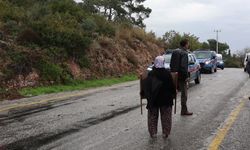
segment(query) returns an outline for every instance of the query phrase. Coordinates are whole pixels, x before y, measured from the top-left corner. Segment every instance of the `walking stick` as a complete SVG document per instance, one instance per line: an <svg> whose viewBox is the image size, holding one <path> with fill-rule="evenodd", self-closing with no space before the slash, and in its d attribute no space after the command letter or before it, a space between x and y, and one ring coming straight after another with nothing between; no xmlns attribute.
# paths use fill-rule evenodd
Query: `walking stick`
<svg viewBox="0 0 250 150"><path fill-rule="evenodd" d="M143 99L142 96L143 92L142 94L142 74L140 74L140 105L141 111L141 115L143 115L143 111L142 100Z"/></svg>
<svg viewBox="0 0 250 150"><path fill-rule="evenodd" d="M178 91L177 90L178 82L178 73L176 72L172 72L171 75L172 75L173 81L175 85L176 89L174 90ZM174 100L174 114L176 114L177 102L177 92L176 93Z"/></svg>

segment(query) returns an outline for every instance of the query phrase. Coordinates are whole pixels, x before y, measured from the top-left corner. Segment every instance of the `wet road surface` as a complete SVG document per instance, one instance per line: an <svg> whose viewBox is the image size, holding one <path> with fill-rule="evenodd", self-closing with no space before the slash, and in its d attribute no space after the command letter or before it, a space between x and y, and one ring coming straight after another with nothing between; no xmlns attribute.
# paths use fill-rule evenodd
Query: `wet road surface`
<svg viewBox="0 0 250 150"><path fill-rule="evenodd" d="M180 104L178 99L177 115L173 115L173 126L171 134L168 139L164 140L161 136L161 129L159 124L158 136L157 139L150 139L147 130L147 116L146 109L144 109L144 114L140 116L139 99L139 87L138 81L129 84L93 93L75 98L71 98L63 101L52 102L42 106L34 108L16 109L0 115L0 149L16 149L20 150L25 149L82 149L86 150L135 149L175 149L180 150L209 149L209 146L220 130L230 118L230 113L239 105L241 101L245 102L235 121L232 125L219 145L220 149L230 150L237 149L249 149L250 144L250 131L249 127L250 123L250 102L247 97L250 96L250 81L247 74L240 69L225 69L213 74L203 74L201 84L197 85L191 82L188 94L188 105L190 110L194 112L194 116L186 117L180 117Z"/></svg>

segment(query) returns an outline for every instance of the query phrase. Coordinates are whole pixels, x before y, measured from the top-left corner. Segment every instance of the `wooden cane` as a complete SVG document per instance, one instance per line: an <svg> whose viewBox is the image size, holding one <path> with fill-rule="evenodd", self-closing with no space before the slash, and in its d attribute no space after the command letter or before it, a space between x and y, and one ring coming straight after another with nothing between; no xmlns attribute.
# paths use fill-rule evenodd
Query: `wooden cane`
<svg viewBox="0 0 250 150"><path fill-rule="evenodd" d="M141 96L142 92L142 74L140 74L140 105L141 111L141 115L143 115L143 111L142 100L142 94Z"/></svg>
<svg viewBox="0 0 250 150"><path fill-rule="evenodd" d="M141 111L141 115L143 115L143 111L142 102L142 97L140 100Z"/></svg>
<svg viewBox="0 0 250 150"><path fill-rule="evenodd" d="M176 114L176 108L177 102L177 98L174 99L175 103L174 106L175 104L174 109L174 114Z"/></svg>
<svg viewBox="0 0 250 150"><path fill-rule="evenodd" d="M176 114L177 106L177 93L178 79L178 73L176 73L176 77L175 84L176 90L175 103L174 114Z"/></svg>
<svg viewBox="0 0 250 150"><path fill-rule="evenodd" d="M174 90L178 91L177 90L178 82L178 73L176 72L175 72L171 73L176 89ZM176 114L177 106L177 92L176 93L174 100L174 114Z"/></svg>

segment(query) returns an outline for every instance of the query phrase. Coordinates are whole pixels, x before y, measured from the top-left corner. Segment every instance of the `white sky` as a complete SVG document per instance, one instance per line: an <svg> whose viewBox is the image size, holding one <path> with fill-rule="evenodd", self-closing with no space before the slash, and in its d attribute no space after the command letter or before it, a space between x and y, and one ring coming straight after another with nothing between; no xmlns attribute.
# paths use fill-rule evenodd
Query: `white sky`
<svg viewBox="0 0 250 150"><path fill-rule="evenodd" d="M219 41L228 43L230 47L233 51L240 50L250 45L250 0L225 0L221 1L217 0L147 0L145 3L146 6L151 8L152 12L149 18L145 20L147 27L146 29L149 31L151 30L157 34L157 36L161 36L167 31L171 30L175 30L183 33L183 32L195 34L196 36L200 37L200 41L205 41L211 38L216 38L215 29L220 29L222 32L219 33Z"/></svg>
<svg viewBox="0 0 250 150"><path fill-rule="evenodd" d="M201 42L208 40L206 39L216 38L215 29L220 29L221 31L219 34L219 41L228 43L230 47L233 51L240 50L250 45L250 0L146 0L144 5L151 8L152 12L149 18L145 20L147 31L151 31L155 32L157 36L162 36L166 32L170 30L175 30L182 33L184 32L193 34L199 37ZM74 0L77 1L82 1L80 0Z"/></svg>

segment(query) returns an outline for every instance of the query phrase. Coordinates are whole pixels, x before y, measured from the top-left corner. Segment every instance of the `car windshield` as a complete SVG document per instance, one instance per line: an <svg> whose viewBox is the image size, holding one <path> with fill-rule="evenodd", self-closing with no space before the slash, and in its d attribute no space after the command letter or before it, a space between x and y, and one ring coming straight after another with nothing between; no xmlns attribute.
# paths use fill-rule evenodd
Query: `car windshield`
<svg viewBox="0 0 250 150"><path fill-rule="evenodd" d="M165 63L170 63L172 54L166 54L168 55L164 55L165 61Z"/></svg>
<svg viewBox="0 0 250 150"><path fill-rule="evenodd" d="M199 59L204 59L211 58L211 53L209 52L195 52L196 58Z"/></svg>

